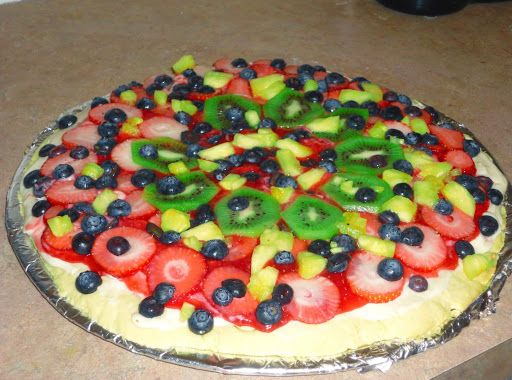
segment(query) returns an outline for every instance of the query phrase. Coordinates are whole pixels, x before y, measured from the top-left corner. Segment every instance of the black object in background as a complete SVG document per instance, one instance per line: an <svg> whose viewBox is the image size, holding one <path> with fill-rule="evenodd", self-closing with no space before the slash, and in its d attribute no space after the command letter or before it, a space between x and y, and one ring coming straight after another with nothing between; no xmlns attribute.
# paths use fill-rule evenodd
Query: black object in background
<svg viewBox="0 0 512 380"><path fill-rule="evenodd" d="M429 16L435 16L448 14L456 12L462 9L470 3L484 3L501 2L494 0L478 0L474 1L470 0L377 0L377 2L387 7L400 12L416 15Z"/></svg>

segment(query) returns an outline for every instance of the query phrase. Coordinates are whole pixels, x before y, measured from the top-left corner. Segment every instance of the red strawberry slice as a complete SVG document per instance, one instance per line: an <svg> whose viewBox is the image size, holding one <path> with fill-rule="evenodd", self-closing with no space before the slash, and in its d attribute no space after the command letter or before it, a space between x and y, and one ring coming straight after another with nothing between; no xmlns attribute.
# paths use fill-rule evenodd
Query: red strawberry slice
<svg viewBox="0 0 512 380"><path fill-rule="evenodd" d="M55 205L53 206L52 206L45 212L43 216L43 220L46 222L47 220L52 218L59 215L57 214L64 209L65 209L65 207L61 205Z"/></svg>
<svg viewBox="0 0 512 380"><path fill-rule="evenodd" d="M120 97L115 95L114 92L111 93L110 98L111 103L122 104L131 105L131 106L135 105L136 101L144 97L147 97L148 95L145 90L142 86L132 86L131 89L136 95L136 100L130 102L122 100Z"/></svg>
<svg viewBox="0 0 512 380"><path fill-rule="evenodd" d="M258 78L274 74L280 74L284 75L286 73L282 70L276 69L268 64L255 63L250 66L250 68L257 72L257 76Z"/></svg>
<svg viewBox="0 0 512 380"><path fill-rule="evenodd" d="M349 263L347 270L347 281L352 291L359 296L364 298L373 303L381 303L388 302L396 298L401 294L404 284L404 278L396 281L389 281L383 278L378 274L377 269L378 265L385 257L372 254L368 252L363 251L353 255Z"/></svg>
<svg viewBox="0 0 512 380"><path fill-rule="evenodd" d="M382 224L378 221L378 217L375 215L367 213L361 213L361 217L365 218L367 220L366 225L366 234L373 237L380 238L380 236L378 233L379 228Z"/></svg>
<svg viewBox="0 0 512 380"><path fill-rule="evenodd" d="M135 219L129 219L121 218L120 217L118 226L121 227L129 227L138 229L146 231L146 226L148 222L147 220Z"/></svg>
<svg viewBox="0 0 512 380"><path fill-rule="evenodd" d="M422 216L425 223L434 229L439 233L454 239L460 239L468 236L474 233L476 229L476 226L473 218L463 212L459 209L455 208L451 215L443 215L428 207L422 207Z"/></svg>
<svg viewBox="0 0 512 380"><path fill-rule="evenodd" d="M156 247L153 237L145 231L138 229L127 227L117 227L108 230L98 235L94 243L91 251L91 255L96 262L108 273L114 276L119 277L130 275L149 262L155 253ZM107 244L110 239L119 236L123 237L129 242L130 246L129 250L119 256L112 254L107 248Z"/></svg>
<svg viewBox="0 0 512 380"><path fill-rule="evenodd" d="M86 121L75 128L68 131L62 136L62 142L68 149L72 149L76 146L80 145L84 146L90 150L94 150L94 146L98 141L101 137L97 131L98 126L92 122Z"/></svg>
<svg viewBox="0 0 512 380"><path fill-rule="evenodd" d="M462 173L465 174L473 175L477 172L472 157L462 150L453 150L449 151L444 155L443 160L448 162L452 164L456 168L461 169Z"/></svg>
<svg viewBox="0 0 512 380"><path fill-rule="evenodd" d="M53 204L63 205L72 204L79 202L83 202L92 203L98 194L98 190L94 188L92 189L83 190L77 189L74 185L74 181L72 180L70 181L58 181L47 190L45 194L49 202Z"/></svg>
<svg viewBox="0 0 512 380"><path fill-rule="evenodd" d="M42 240L52 248L59 250L72 250L72 240L75 235L81 231L81 222L83 218L79 218L78 220L73 223L73 231L59 237L55 236L49 227L45 229L42 236Z"/></svg>
<svg viewBox="0 0 512 380"><path fill-rule="evenodd" d="M443 128L433 124L430 124L429 127L431 133L438 137L439 141L445 145L449 149L463 149L464 135L460 131Z"/></svg>
<svg viewBox="0 0 512 380"><path fill-rule="evenodd" d="M124 104L116 103L108 103L92 108L89 112L89 119L96 124L100 124L105 121L104 115L108 111L115 108L120 109L126 113L128 119L135 117L139 117L142 118L142 111L132 106Z"/></svg>
<svg viewBox="0 0 512 380"><path fill-rule="evenodd" d="M133 140L127 140L119 144L114 147L111 153L111 157L113 161L114 161L123 169L130 172L134 172L139 170L143 168L143 167L133 162L131 146L132 142L137 141L132 139Z"/></svg>
<svg viewBox="0 0 512 380"><path fill-rule="evenodd" d="M188 293L196 287L204 277L206 273L206 265L204 257L199 253L183 245L176 244L171 247L160 251L155 255L148 265L146 269L148 276L148 284L151 291L155 289L157 285L163 282L168 282L176 287L175 297L179 297Z"/></svg>
<svg viewBox="0 0 512 380"><path fill-rule="evenodd" d="M145 201L142 196L143 190L138 190L130 193L124 200L129 203L131 207L131 213L125 218L132 219L143 219L148 218L154 214L157 209L153 206Z"/></svg>
<svg viewBox="0 0 512 380"><path fill-rule="evenodd" d="M259 59L261 60L257 60L251 63L251 64L255 64L270 65L270 63L273 61L269 59Z"/></svg>
<svg viewBox="0 0 512 380"><path fill-rule="evenodd" d="M247 285L250 279L250 275L242 270L228 266L214 268L207 276L203 284L203 293L210 304L219 310L222 314L234 316L250 314L254 313L258 305L258 301L247 291L244 297L240 298L233 297L233 301L228 306L219 306L214 303L212 299L212 294L215 289L221 286L222 281L229 279L238 279L242 281Z"/></svg>
<svg viewBox="0 0 512 380"><path fill-rule="evenodd" d="M313 79L316 81L320 81L325 79L325 77L329 74L326 72L320 71L316 71L313 76Z"/></svg>
<svg viewBox="0 0 512 380"><path fill-rule="evenodd" d="M421 229L424 235L424 240L420 246L411 246L401 243L396 243L395 258L400 260L405 264L415 269L423 271L430 271L437 268L443 263L447 256L447 250L443 240L434 229L421 224L408 224L403 226L404 229L408 227L415 226Z"/></svg>
<svg viewBox="0 0 512 380"><path fill-rule="evenodd" d="M295 237L294 242L291 252L294 256L296 258L299 252L308 250L308 247L311 242L311 240L304 240L296 238Z"/></svg>
<svg viewBox="0 0 512 380"><path fill-rule="evenodd" d="M297 65L289 65L284 68L284 72L289 76L294 76L298 75L298 70L299 66Z"/></svg>
<svg viewBox="0 0 512 380"><path fill-rule="evenodd" d="M220 59L214 62L214 66L216 70L220 70L224 72L229 73L236 74L244 70L244 68L239 68L232 66L231 62L234 60L229 58L223 58L225 59Z"/></svg>
<svg viewBox="0 0 512 380"><path fill-rule="evenodd" d="M52 176L54 170L58 165L63 164L68 164L72 166L74 170L76 176L79 176L84 167L88 163L98 163L98 158L95 153L91 152L88 157L81 159L75 159L70 156L70 151L68 151L61 155L48 159L42 166L40 170L43 176Z"/></svg>
<svg viewBox="0 0 512 380"><path fill-rule="evenodd" d="M287 283L293 290L293 297L291 303L283 307L294 319L307 324L319 324L327 321L331 319L335 316L339 306L340 298L340 294L336 285L331 281L324 277L317 277L307 280L302 278L296 273L288 273L278 278L278 283Z"/></svg>
<svg viewBox="0 0 512 380"><path fill-rule="evenodd" d="M226 237L226 241L228 248L228 255L222 261L235 261L246 257L252 253L254 249L258 244L258 238L242 236L238 235L231 235Z"/></svg>
<svg viewBox="0 0 512 380"><path fill-rule="evenodd" d="M141 270L140 270L130 275L122 278L125 284L131 291L139 293L145 296L150 296L152 293L149 288L147 281L147 275Z"/></svg>
<svg viewBox="0 0 512 380"><path fill-rule="evenodd" d="M229 94L234 94L244 96L250 98L252 97L252 94L250 86L248 81L242 78L233 78L228 84L224 92L224 93Z"/></svg>
<svg viewBox="0 0 512 380"><path fill-rule="evenodd" d="M180 141L181 133L188 130L188 128L182 124L177 121L173 118L162 116L157 116L145 121L139 125L139 129L142 134L142 136L149 139L157 137L169 137Z"/></svg>
<svg viewBox="0 0 512 380"><path fill-rule="evenodd" d="M401 122L397 121L390 120L386 120L382 122L389 128L387 129L395 129L401 131L404 135L405 136L413 130L407 125Z"/></svg>
<svg viewBox="0 0 512 380"><path fill-rule="evenodd" d="M134 191L139 190L139 188L138 188L132 184L131 179L133 175L134 174L130 173L124 172L117 176L116 179L118 183L118 187L115 189L122 192L127 195Z"/></svg>
<svg viewBox="0 0 512 380"><path fill-rule="evenodd" d="M157 211L148 221L160 227L161 225L161 221L162 213L159 211Z"/></svg>

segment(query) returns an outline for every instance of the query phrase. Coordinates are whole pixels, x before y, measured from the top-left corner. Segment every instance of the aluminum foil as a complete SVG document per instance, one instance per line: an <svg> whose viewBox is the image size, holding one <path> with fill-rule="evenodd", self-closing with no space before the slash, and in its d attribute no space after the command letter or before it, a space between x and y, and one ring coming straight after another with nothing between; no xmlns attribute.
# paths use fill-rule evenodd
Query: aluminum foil
<svg viewBox="0 0 512 380"><path fill-rule="evenodd" d="M172 349L167 351L150 348L125 340L122 336L111 333L83 315L63 298L59 294L52 280L45 270L41 258L24 230L18 195L23 178L23 173L37 149L46 138L58 129L57 123L53 123L42 130L29 148L14 176L8 192L6 210L6 226L9 240L18 259L25 272L36 287L52 306L67 319L89 332L105 340L113 343L134 353L143 355L159 360L183 366L226 374L235 374L281 376L331 373L353 369L361 373L376 369L385 372L396 362L445 343L455 337L473 320L488 316L496 312L496 306L500 292L512 271L512 187L509 181L503 204L506 210L505 243L497 265L496 272L489 289L483 293L458 317L447 324L439 336L408 342L394 342L382 343L353 351L331 359L291 361L285 358L237 358L225 357L210 353L201 353L182 354ZM491 155L465 126L440 113L440 122L447 122L464 133L469 135L496 161ZM80 106L70 109L61 115L77 114L90 107L90 101ZM419 107L424 104L415 102Z"/></svg>

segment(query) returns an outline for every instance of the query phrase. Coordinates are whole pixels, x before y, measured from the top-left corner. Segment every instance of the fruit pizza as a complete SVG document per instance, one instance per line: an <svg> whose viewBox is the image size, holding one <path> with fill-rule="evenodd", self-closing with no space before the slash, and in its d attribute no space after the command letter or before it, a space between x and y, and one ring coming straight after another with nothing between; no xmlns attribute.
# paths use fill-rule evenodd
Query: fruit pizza
<svg viewBox="0 0 512 380"><path fill-rule="evenodd" d="M332 358L381 342L405 342L437 335L490 285L503 244L505 219L501 207L508 182L481 147L470 137L441 120L437 111L360 77L350 80L319 65L289 65L282 59L248 62L243 58L217 60L212 68L197 66L191 56L184 56L172 67L173 71L117 87L109 96L94 98L85 112L65 114L57 123L56 130L39 148L24 176L20 192L27 231L61 297L106 330L146 347L184 354L213 354L221 358L264 358L281 362Z"/></svg>

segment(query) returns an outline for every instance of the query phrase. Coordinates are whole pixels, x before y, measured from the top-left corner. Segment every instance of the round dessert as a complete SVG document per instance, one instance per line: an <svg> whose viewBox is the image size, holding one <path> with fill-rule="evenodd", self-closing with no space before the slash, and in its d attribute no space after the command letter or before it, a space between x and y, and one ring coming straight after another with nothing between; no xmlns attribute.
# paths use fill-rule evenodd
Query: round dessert
<svg viewBox="0 0 512 380"><path fill-rule="evenodd" d="M191 56L183 56L173 67L173 73L154 75L143 81L119 86L107 97L94 98L85 111L67 114L58 121L56 130L40 147L25 172L20 191L26 228L60 296L103 329L144 347L190 358L207 357L221 364L225 359L264 363L276 368L288 368L297 362L317 363L338 359L355 350L383 343L407 342L440 336L447 324L461 314L490 285L504 240L505 221L503 203L508 181L478 144L432 109L360 77L351 80L317 65L288 65L281 59L248 62L242 58L216 60L213 69L197 66Z"/></svg>

